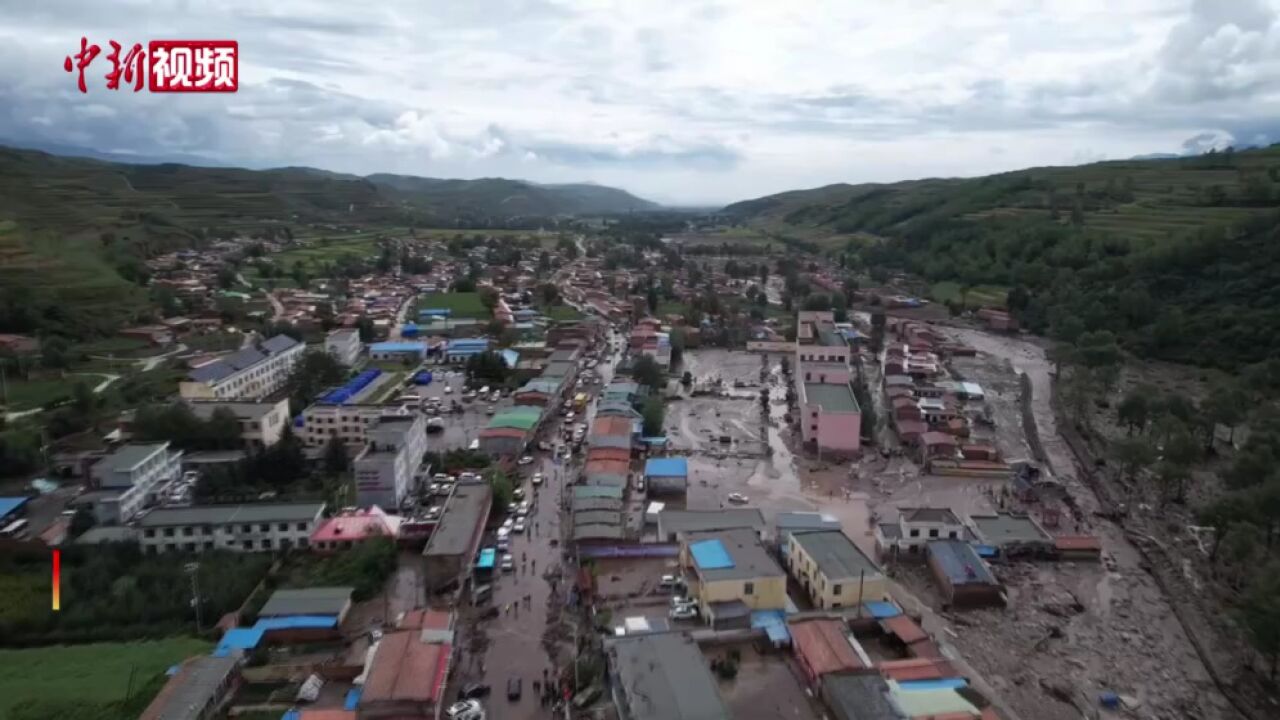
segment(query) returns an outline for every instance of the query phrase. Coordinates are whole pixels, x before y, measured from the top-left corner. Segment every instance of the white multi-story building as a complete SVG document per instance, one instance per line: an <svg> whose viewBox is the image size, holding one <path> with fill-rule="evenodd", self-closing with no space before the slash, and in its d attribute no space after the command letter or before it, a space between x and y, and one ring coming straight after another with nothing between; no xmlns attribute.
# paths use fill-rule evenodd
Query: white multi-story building
<svg viewBox="0 0 1280 720"><path fill-rule="evenodd" d="M426 422L421 414L415 413L410 415L381 417L367 432L369 445L356 459L353 466L358 506L365 507L376 505L388 509L397 509L413 487L414 476L422 464L427 448Z"/></svg>
<svg viewBox="0 0 1280 720"><path fill-rule="evenodd" d="M245 348L193 369L179 387L181 397L188 399L223 400L259 400L272 394L284 387L290 374L305 352L305 345L285 335L277 335L257 345Z"/></svg>
<svg viewBox="0 0 1280 720"><path fill-rule="evenodd" d="M337 437L346 444L362 444L368 441L367 432L382 416L407 416L411 411L402 405L316 403L306 408L302 414L302 425L294 429L307 446L317 447L325 445L333 437Z"/></svg>
<svg viewBox="0 0 1280 720"><path fill-rule="evenodd" d="M337 329L329 332L326 337L324 346L325 352L332 356L339 362L349 367L355 365L362 351L362 344L359 337L359 331L354 329Z"/></svg>
<svg viewBox="0 0 1280 720"><path fill-rule="evenodd" d="M219 549L264 552L308 547L310 536L321 520L325 503L291 503L287 504L257 504L154 509L137 520L139 541L144 552L156 553L169 551L198 552Z"/></svg>
<svg viewBox="0 0 1280 720"><path fill-rule="evenodd" d="M912 556L923 559L925 548L929 542L940 540L966 540L969 534L964 522L949 508L901 508L897 520L877 524L875 529L876 549L881 558L896 557L903 555Z"/></svg>
<svg viewBox="0 0 1280 720"><path fill-rule="evenodd" d="M240 438L245 447L259 449L272 446L279 441L289 420L289 400L283 399L274 403L262 403L207 401L195 401L188 403L194 414L204 420L211 419L219 409L225 409L234 415L240 426Z"/></svg>
<svg viewBox="0 0 1280 720"><path fill-rule="evenodd" d="M121 447L92 466L90 474L98 489L85 494L78 503L93 512L98 525L113 525L127 522L153 501L157 492L163 485L176 479L180 473L182 452L169 450L169 442L148 444L132 444Z"/></svg>

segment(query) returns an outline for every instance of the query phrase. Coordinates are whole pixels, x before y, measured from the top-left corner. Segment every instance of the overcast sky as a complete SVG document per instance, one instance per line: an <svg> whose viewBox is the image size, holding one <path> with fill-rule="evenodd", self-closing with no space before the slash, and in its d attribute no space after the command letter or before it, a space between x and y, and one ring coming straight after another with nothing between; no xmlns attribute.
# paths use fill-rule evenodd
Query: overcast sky
<svg viewBox="0 0 1280 720"><path fill-rule="evenodd" d="M545 182L596 181L668 203L717 203L831 183L981 174L1015 168L1280 141L1280 0L812 0L692 0L609 2L598 0L379 0L363 2L188 0L0 0L0 138L21 143L56 143L151 157L183 155L250 167L307 165L354 173L393 172L439 177L507 176ZM240 91L233 95L168 95L105 90L105 51L90 68L89 93L82 96L61 63L85 35L100 46L176 38L239 40L241 51Z"/></svg>

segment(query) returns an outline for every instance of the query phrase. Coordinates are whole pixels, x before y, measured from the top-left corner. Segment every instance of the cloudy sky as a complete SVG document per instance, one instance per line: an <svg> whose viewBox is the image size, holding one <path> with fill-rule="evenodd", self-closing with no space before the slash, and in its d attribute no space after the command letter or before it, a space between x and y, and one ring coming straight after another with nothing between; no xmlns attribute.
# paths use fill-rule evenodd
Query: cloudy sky
<svg viewBox="0 0 1280 720"><path fill-rule="evenodd" d="M303 0L0 0L0 140L29 146L55 144L144 157L185 157L252 167L307 165L354 173L393 172L442 177L508 176L544 182L596 181L668 203L717 203L830 183L980 174L1015 168L1280 141L1280 0L632 0L379 0L366 2ZM105 53L90 66L89 92L82 96L61 63L85 35L98 45L176 38L239 40L241 51L240 91L233 95L168 95L105 90Z"/></svg>

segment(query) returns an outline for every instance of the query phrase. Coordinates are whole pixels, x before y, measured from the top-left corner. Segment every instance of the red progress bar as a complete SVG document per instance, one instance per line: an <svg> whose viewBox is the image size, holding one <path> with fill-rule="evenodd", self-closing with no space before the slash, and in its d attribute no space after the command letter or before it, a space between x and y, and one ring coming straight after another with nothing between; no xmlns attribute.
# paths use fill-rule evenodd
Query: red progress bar
<svg viewBox="0 0 1280 720"><path fill-rule="evenodd" d="M53 555L52 570L52 611L60 611L60 575L61 555L60 550L52 550Z"/></svg>

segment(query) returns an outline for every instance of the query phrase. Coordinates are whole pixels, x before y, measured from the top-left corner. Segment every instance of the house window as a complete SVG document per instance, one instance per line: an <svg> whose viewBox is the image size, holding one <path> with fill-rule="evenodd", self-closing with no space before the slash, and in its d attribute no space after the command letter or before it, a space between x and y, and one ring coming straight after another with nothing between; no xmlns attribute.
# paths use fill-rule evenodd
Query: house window
<svg viewBox="0 0 1280 720"><path fill-rule="evenodd" d="M929 538L936 538L940 535L938 529L934 528L929 530Z"/></svg>
<svg viewBox="0 0 1280 720"><path fill-rule="evenodd" d="M165 528L163 532L164 537L173 537L175 533L174 528Z"/></svg>
<svg viewBox="0 0 1280 720"><path fill-rule="evenodd" d="M806 382L811 381L811 373L807 372L805 374L805 378Z"/></svg>
<svg viewBox="0 0 1280 720"><path fill-rule="evenodd" d="M958 539L958 535L957 531L949 531L948 535L950 539Z"/></svg>
<svg viewBox="0 0 1280 720"><path fill-rule="evenodd" d="M183 536L189 537L194 534L194 529L188 526L183 528L182 532Z"/></svg>
<svg viewBox="0 0 1280 720"><path fill-rule="evenodd" d="M243 540L242 545L243 549L247 550L251 550L253 544L251 540Z"/></svg>
<svg viewBox="0 0 1280 720"><path fill-rule="evenodd" d="M744 585L744 594L749 596L754 594L754 582L745 582Z"/></svg>
<svg viewBox="0 0 1280 720"><path fill-rule="evenodd" d="M842 589L842 584L834 584L832 590L832 595L841 595Z"/></svg>
<svg viewBox="0 0 1280 720"><path fill-rule="evenodd" d="M252 526L248 524L244 524L243 526L242 524L242 531L246 533L252 532Z"/></svg>
<svg viewBox="0 0 1280 720"><path fill-rule="evenodd" d="M150 538L154 538L155 536L155 530L153 529L149 529L145 531L145 537Z"/></svg>
<svg viewBox="0 0 1280 720"><path fill-rule="evenodd" d="M911 529L909 535L910 533L910 537L915 538L919 537L919 529Z"/></svg>
<svg viewBox="0 0 1280 720"><path fill-rule="evenodd" d="M271 529L269 523L261 523L260 526L260 530L263 532L267 532Z"/></svg>
<svg viewBox="0 0 1280 720"><path fill-rule="evenodd" d="M278 524L278 530L283 532L288 530L288 524L283 522Z"/></svg>
<svg viewBox="0 0 1280 720"><path fill-rule="evenodd" d="M270 549L272 545L271 539L264 539L260 542L263 549Z"/></svg>

